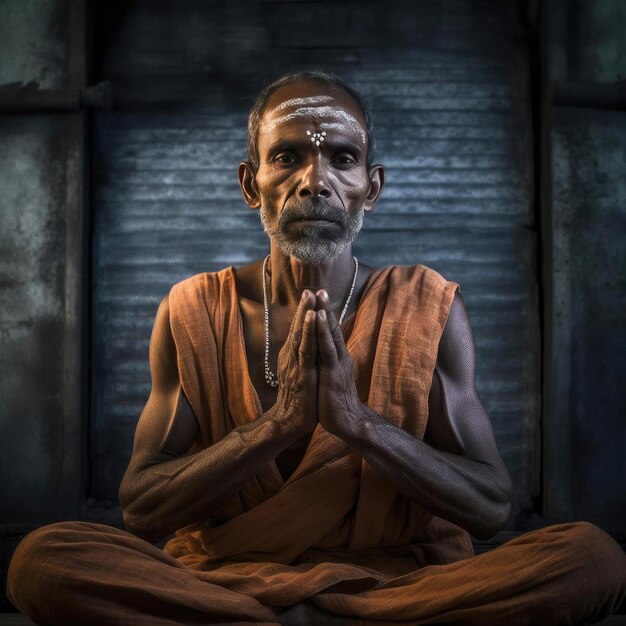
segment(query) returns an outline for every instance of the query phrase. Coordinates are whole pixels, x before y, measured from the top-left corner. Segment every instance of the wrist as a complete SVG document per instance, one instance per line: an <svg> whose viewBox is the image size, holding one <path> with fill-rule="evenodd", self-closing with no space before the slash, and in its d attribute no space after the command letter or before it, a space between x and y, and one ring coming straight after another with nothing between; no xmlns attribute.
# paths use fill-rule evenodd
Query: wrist
<svg viewBox="0 0 626 626"><path fill-rule="evenodd" d="M266 422L271 431L272 439L278 443L281 449L294 442L303 435L293 424L283 407L276 404L262 415L260 419Z"/></svg>
<svg viewBox="0 0 626 626"><path fill-rule="evenodd" d="M344 413L344 418L338 425L338 432L332 434L334 434L350 444L356 444L364 438L373 425L370 414L372 410L360 401Z"/></svg>

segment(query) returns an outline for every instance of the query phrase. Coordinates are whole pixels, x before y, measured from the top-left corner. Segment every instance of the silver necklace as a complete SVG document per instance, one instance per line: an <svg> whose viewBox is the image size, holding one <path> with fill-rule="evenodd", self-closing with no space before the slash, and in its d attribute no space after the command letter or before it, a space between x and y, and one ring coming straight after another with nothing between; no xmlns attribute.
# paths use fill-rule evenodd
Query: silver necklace
<svg viewBox="0 0 626 626"><path fill-rule="evenodd" d="M265 382L272 387L278 386L278 379L276 374L272 372L269 366L269 310L267 294L266 279L266 264L271 255L268 255L263 262L262 275L264 306L264 333L265 341L264 364ZM355 263L355 270L351 286L339 320L339 325L341 325L348 310L349 306L354 290L357 278L359 265L356 257L352 257Z"/></svg>

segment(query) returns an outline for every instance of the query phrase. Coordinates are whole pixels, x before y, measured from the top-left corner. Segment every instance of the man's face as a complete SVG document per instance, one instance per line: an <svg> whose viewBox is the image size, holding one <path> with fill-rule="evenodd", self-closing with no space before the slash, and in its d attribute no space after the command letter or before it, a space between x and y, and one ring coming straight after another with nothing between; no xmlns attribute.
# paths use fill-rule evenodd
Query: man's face
<svg viewBox="0 0 626 626"><path fill-rule="evenodd" d="M361 109L351 97L341 90L332 90L320 83L302 82L281 88L271 96L262 117L258 135L259 167L255 178L260 202L260 216L265 230L284 253L308 264L317 264L334 259L355 239L362 225L364 206L371 185L366 164L367 148L366 124Z"/></svg>

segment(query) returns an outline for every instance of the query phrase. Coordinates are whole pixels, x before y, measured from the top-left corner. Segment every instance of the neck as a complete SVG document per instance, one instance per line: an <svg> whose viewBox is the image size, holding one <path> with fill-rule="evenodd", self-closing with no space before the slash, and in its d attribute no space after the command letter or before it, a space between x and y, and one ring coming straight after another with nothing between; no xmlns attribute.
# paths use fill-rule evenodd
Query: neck
<svg viewBox="0 0 626 626"><path fill-rule="evenodd" d="M347 246L337 258L332 261L316 265L305 264L292 257L285 256L280 250L272 246L269 260L271 271L271 290L269 294L271 303L289 307L293 309L297 308L303 290L308 289L314 292L320 289L325 289L335 310L340 309L344 304L352 283L355 268L351 246Z"/></svg>

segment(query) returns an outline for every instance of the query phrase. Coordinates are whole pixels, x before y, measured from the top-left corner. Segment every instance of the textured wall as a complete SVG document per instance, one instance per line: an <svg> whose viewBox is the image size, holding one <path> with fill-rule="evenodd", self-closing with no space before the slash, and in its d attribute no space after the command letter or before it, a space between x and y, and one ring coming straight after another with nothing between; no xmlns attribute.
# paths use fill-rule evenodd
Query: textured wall
<svg viewBox="0 0 626 626"><path fill-rule="evenodd" d="M53 115L0 115L0 324L0 350L3 362L0 378L0 477L2 488L0 523L27 524L77 515L81 473L81 334L83 123L81 114ZM80 3L59 0L7 1L0 2L0 83L35 80L50 88L63 88L82 80L84 54L71 38L82 31Z"/></svg>
<svg viewBox="0 0 626 626"><path fill-rule="evenodd" d="M41 116L31 119L12 117L0 118L0 184L3 190L0 209L1 271L0 306L2 310L1 345L3 360L1 387L3 400L0 404L0 436L3 497L0 501L0 517L3 522L34 521L60 513L70 505L66 496L76 490L80 456L73 445L77 424L66 423L66 405L75 406L75 399L67 395L80 393L80 372L78 381L70 380L82 355L71 353L72 345L66 343L66 335L80 329L74 293L65 292L74 283L73 268L65 266L66 248L77 245L80 251L81 241L72 241L73 234L67 231L66 203L68 194L76 193L75 181L81 179L81 162L75 146L67 146L68 138L76 132L71 119Z"/></svg>
<svg viewBox="0 0 626 626"><path fill-rule="evenodd" d="M149 392L148 342L157 304L173 283L193 273L242 264L266 255L268 245L255 214L244 205L236 180L236 168L245 151L245 118L254 94L265 81L285 71L320 66L346 77L371 100L376 120L380 161L386 166L389 180L378 209L366 219L355 250L361 259L374 265L424 263L460 283L476 334L480 393L495 425L498 443L516 483L516 512L531 507L530 498L539 494L538 436L539 358L535 231L533 209L527 50L520 19L510 3L491 1L308 3L276 1L225 4L190 1L176 4L135 1L125 8L111 3L101 19L105 29L101 76L114 81L117 110L97 115L94 208L92 496L113 500L129 455L135 423Z"/></svg>
<svg viewBox="0 0 626 626"><path fill-rule="evenodd" d="M572 16L567 54L568 62L568 72L570 80L595 83L610 83L626 79L626 4L620 0L578 0L577 7Z"/></svg>
<svg viewBox="0 0 626 626"><path fill-rule="evenodd" d="M0 84L19 82L37 81L42 88L57 88L69 86L72 59L68 55L67 27L69 23L67 12L69 2L57 0L0 0L0 42L2 42L2 54L0 58Z"/></svg>
<svg viewBox="0 0 626 626"><path fill-rule="evenodd" d="M549 445L547 501L552 516L562 519L587 519L626 539L626 430L625 426L626 406L623 384L626 357L626 112L559 106L552 110L553 130L551 135L553 192L552 215L553 240L554 330L553 341L555 381L554 414L549 416L561 438ZM626 77L626 8L623 2L585 0L553 14L551 28L560 31L558 59L554 79L585 83L615 82Z"/></svg>

